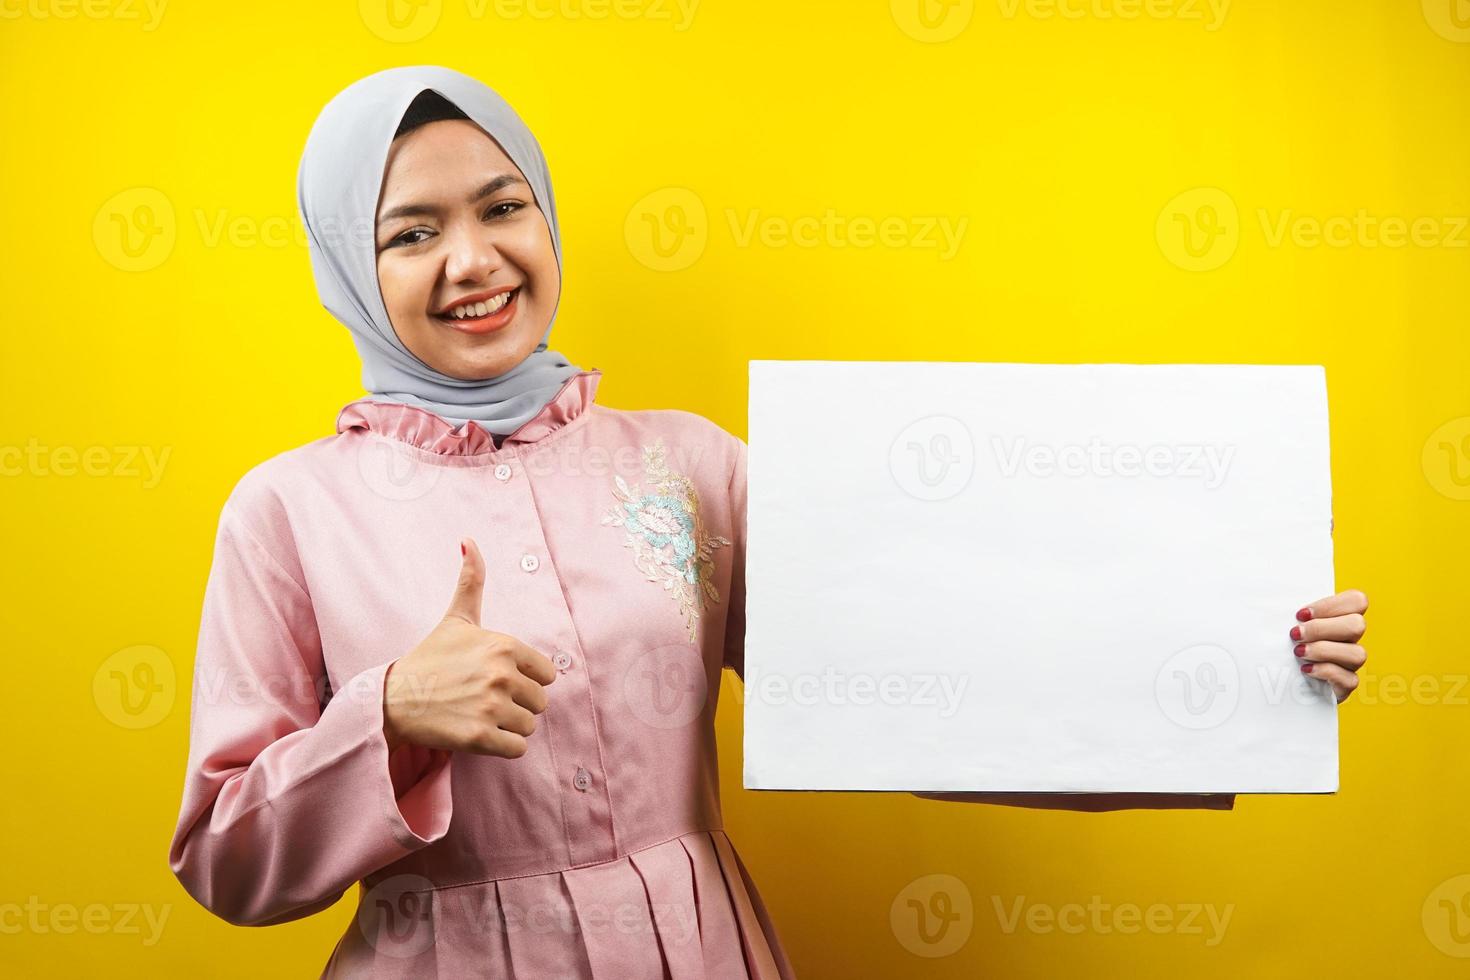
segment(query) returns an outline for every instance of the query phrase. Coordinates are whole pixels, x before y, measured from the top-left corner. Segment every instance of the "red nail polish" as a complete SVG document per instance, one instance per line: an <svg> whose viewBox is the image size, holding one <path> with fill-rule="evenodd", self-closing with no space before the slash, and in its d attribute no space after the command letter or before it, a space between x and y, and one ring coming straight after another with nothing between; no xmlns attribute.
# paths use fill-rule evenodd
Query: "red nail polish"
<svg viewBox="0 0 1470 980"><path fill-rule="evenodd" d="M1302 633L1300 627L1294 626L1290 631L1290 638L1293 640L1302 640Z"/></svg>
<svg viewBox="0 0 1470 980"><path fill-rule="evenodd" d="M1306 663L1301 666L1302 673L1311 673L1314 665L1310 663Z"/></svg>
<svg viewBox="0 0 1470 980"><path fill-rule="evenodd" d="M1299 622L1304 622L1309 621L1314 617L1310 608L1304 607L1297 612L1296 617Z"/></svg>
<svg viewBox="0 0 1470 980"><path fill-rule="evenodd" d="M465 545L461 542L460 547L462 557L466 555L467 551Z"/></svg>
<svg viewBox="0 0 1470 980"><path fill-rule="evenodd" d="M1300 658L1305 656L1305 644L1299 642L1294 649L1295 656Z"/></svg>

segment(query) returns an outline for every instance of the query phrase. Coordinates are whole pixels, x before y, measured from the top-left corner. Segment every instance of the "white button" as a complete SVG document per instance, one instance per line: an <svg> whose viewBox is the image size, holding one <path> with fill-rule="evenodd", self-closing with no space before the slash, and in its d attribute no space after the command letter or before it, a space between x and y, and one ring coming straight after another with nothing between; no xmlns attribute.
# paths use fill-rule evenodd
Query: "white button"
<svg viewBox="0 0 1470 980"><path fill-rule="evenodd" d="M496 466L494 470L494 476L501 481L507 481L511 476L512 472L511 468L508 464L502 463Z"/></svg>
<svg viewBox="0 0 1470 980"><path fill-rule="evenodd" d="M527 572L534 572L539 566L539 560L534 554L526 554L522 556L521 563L522 569Z"/></svg>
<svg viewBox="0 0 1470 980"><path fill-rule="evenodd" d="M574 787L580 791L586 792L591 787L591 778L589 773L585 768L579 767L577 770L573 780Z"/></svg>
<svg viewBox="0 0 1470 980"><path fill-rule="evenodd" d="M557 650L552 659L554 666L560 671L565 672L570 666L572 659L565 651Z"/></svg>

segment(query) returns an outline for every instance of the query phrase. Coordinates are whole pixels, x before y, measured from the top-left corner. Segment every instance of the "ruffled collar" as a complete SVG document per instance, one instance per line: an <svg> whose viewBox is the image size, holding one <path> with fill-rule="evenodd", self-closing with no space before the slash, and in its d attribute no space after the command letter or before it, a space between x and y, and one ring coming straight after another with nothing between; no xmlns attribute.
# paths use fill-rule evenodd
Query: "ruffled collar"
<svg viewBox="0 0 1470 980"><path fill-rule="evenodd" d="M469 420L458 430L446 419L426 409L396 402L382 402L364 398L347 404L339 413L336 424L337 433L359 428L440 455L470 456L501 452L514 454L520 445L533 443L567 426L584 415L593 402L602 371L594 368L569 377L558 392L539 413L504 438L502 445L497 451L492 434L474 420Z"/></svg>

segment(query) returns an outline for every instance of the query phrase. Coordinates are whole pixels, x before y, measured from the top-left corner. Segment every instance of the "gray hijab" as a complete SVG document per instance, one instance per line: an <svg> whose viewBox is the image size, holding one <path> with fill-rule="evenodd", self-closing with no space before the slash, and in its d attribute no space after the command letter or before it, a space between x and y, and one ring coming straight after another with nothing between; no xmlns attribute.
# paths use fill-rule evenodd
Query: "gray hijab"
<svg viewBox="0 0 1470 980"><path fill-rule="evenodd" d="M540 412L570 378L582 370L548 347L550 325L535 351L506 373L487 380L460 380L441 373L410 352L394 332L379 288L376 266L375 219L388 154L395 131L412 102L425 90L433 90L456 106L500 145L526 178L549 227L558 266L562 263L557 217L547 164L534 136L508 104L488 86L461 73L438 66L410 66L381 71L351 84L325 105L309 133L298 174L298 203L306 229L315 282L324 307L350 330L363 364L362 383L373 399L400 402L428 409L457 425L470 418L497 435L507 435Z"/></svg>

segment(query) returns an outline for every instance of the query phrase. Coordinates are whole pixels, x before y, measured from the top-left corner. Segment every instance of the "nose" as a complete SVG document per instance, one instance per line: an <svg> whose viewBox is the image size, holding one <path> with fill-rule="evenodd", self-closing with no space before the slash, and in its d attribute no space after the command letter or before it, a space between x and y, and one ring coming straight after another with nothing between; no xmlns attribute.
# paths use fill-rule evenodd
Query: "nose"
<svg viewBox="0 0 1470 980"><path fill-rule="evenodd" d="M502 265L503 260L489 233L482 227L451 231L446 261L446 276L449 281L459 283L477 283L485 280Z"/></svg>

